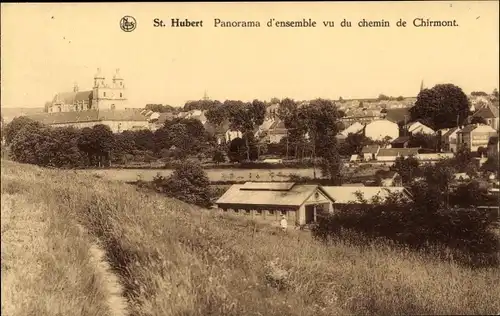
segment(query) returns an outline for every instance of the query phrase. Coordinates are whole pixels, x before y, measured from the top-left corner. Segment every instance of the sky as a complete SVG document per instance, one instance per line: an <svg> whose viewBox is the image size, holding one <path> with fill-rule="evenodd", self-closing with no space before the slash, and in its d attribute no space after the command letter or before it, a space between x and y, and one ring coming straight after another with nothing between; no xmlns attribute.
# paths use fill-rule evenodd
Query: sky
<svg viewBox="0 0 500 316"><path fill-rule="evenodd" d="M426 88L441 83L454 83L468 93L479 90L489 92L499 87L499 1L489 1L429 2L375 2L205 3L63 3L1 4L1 107L41 107L59 92L72 91L74 83L78 83L80 90L91 90L97 67L110 79L117 67L124 78L130 107L142 107L149 102L182 106L186 101L201 99L206 91L210 99L265 100L288 97L298 100L321 98L339 99L376 97L381 93L393 96L417 96L422 79ZM272 18L279 20L314 19L317 23L316 28L267 28L266 23ZM155 17L169 23L171 18L203 20L203 28L152 27ZM459 26L451 28L415 28L411 23L416 18L439 20L456 20ZM260 21L261 28L214 28L215 17L224 21ZM356 25L360 19L391 21L391 28L361 28ZM134 16L138 26L132 33L120 30L120 19L126 15ZM352 21L352 28L341 28L339 24L344 19ZM399 28L394 25L400 18L408 22L407 28ZM321 21L336 21L335 28L324 27Z"/></svg>

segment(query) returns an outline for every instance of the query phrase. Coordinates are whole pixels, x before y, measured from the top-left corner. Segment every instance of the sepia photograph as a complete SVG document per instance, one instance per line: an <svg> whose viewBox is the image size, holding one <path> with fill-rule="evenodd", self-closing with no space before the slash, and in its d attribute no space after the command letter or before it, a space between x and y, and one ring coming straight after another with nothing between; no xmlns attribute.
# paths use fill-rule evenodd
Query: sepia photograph
<svg viewBox="0 0 500 316"><path fill-rule="evenodd" d="M1 314L7 316L219 316L454 315L500 315L500 232L499 97L500 47L499 1L326 1L314 2L1 3L0 35L1 81Z"/></svg>

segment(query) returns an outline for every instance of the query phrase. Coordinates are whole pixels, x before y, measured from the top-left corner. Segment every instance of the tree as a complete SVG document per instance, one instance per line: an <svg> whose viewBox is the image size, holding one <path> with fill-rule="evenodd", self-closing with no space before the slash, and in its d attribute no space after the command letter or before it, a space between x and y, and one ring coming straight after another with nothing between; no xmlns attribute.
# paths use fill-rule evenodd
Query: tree
<svg viewBox="0 0 500 316"><path fill-rule="evenodd" d="M349 133L349 134L344 141L340 147L340 152L344 155L346 155L361 154L362 148L367 145L373 144L373 141L369 138L362 134L357 134Z"/></svg>
<svg viewBox="0 0 500 316"><path fill-rule="evenodd" d="M225 159L224 152L220 150L216 150L213 157L213 161L217 164L225 162Z"/></svg>
<svg viewBox="0 0 500 316"><path fill-rule="evenodd" d="M457 126L457 121L459 125L464 123L470 113L469 109L470 105L466 94L459 87L452 84L439 84L430 89L425 89L420 92L414 105L410 110L411 119L415 121L419 120L423 123L435 129L449 128Z"/></svg>
<svg viewBox="0 0 500 316"><path fill-rule="evenodd" d="M499 99L499 93L498 89L495 88L492 93L493 97L497 100Z"/></svg>
<svg viewBox="0 0 500 316"><path fill-rule="evenodd" d="M232 140L229 145L228 155L230 162L240 162L245 159L244 158L246 153L246 147L245 140L242 140L244 139L238 137Z"/></svg>
<svg viewBox="0 0 500 316"><path fill-rule="evenodd" d="M209 207L211 198L210 181L206 173L198 161L184 161L176 168L170 177L162 181L157 181L157 186L162 189L163 192L170 196L186 202L204 207Z"/></svg>
<svg viewBox="0 0 500 316"><path fill-rule="evenodd" d="M498 176L500 172L500 168L498 159L497 157L499 156L491 156L493 157L488 157L488 158L485 163L481 166L481 168L483 171L495 173Z"/></svg>
<svg viewBox="0 0 500 316"><path fill-rule="evenodd" d="M70 168L80 166L84 164L84 156L78 147L78 138L80 134L80 130L72 127L63 127L59 128L50 128L50 135L54 142L52 148L48 149L53 156L51 163L52 166L61 168Z"/></svg>
<svg viewBox="0 0 500 316"><path fill-rule="evenodd" d="M178 108L175 108L169 105L155 104L147 104L145 107L146 110L149 110L155 112L161 113L170 112L174 113L178 112Z"/></svg>
<svg viewBox="0 0 500 316"><path fill-rule="evenodd" d="M340 158L336 136L339 130L339 114L337 108L332 101L323 99L315 99L307 106L301 108L306 123L307 131L313 145L313 157L320 157L320 168L323 176L329 179L333 183L341 183L341 178L342 164Z"/></svg>
<svg viewBox="0 0 500 316"><path fill-rule="evenodd" d="M398 101L403 101L404 99L404 97L403 96L399 96L395 99Z"/></svg>
<svg viewBox="0 0 500 316"><path fill-rule="evenodd" d="M488 96L488 94L486 92L482 91L473 91L472 93L471 91L471 96Z"/></svg>
<svg viewBox="0 0 500 316"><path fill-rule="evenodd" d="M266 110L265 104L261 101L257 100L253 100L251 103L241 104L238 105L231 114L230 120L230 124L232 129L241 131L245 140L246 144L247 160L250 160L250 151L251 145L255 145L250 143L253 140L254 130L263 123L265 118Z"/></svg>
<svg viewBox="0 0 500 316"><path fill-rule="evenodd" d="M82 152L86 154L88 160L88 164L101 166L109 163L111 158L111 153L116 145L114 136L110 128L107 125L99 124L91 128L85 128L81 130L80 135L77 141L78 147Z"/></svg>
<svg viewBox="0 0 500 316"><path fill-rule="evenodd" d="M438 146L439 138L433 135L430 135L422 133L411 134L408 144L409 147L415 147L413 148L419 147L429 149L436 150Z"/></svg>
<svg viewBox="0 0 500 316"><path fill-rule="evenodd" d="M378 100L380 101L384 101L389 100L392 98L383 94L381 94L378 96Z"/></svg>
<svg viewBox="0 0 500 316"><path fill-rule="evenodd" d="M9 123L6 125L3 132L4 132L5 141L6 145L10 145L16 136L24 127L29 126L27 125L32 126L36 128L40 128L43 127L43 124L39 122L33 120L25 116L21 116L15 118Z"/></svg>
<svg viewBox="0 0 500 316"><path fill-rule="evenodd" d="M486 125L487 123L487 121L482 117L478 116L474 116L473 118L472 116L470 123L473 124L479 124Z"/></svg>
<svg viewBox="0 0 500 316"><path fill-rule="evenodd" d="M396 171L401 177L402 181L404 185L409 184L416 177L420 176L419 161L415 158L410 156L406 158L404 157L398 157L395 162L393 166L391 166L391 170Z"/></svg>
<svg viewBox="0 0 500 316"><path fill-rule="evenodd" d="M216 126L218 126L222 124L227 118L228 120L229 112L226 105L221 104L216 104L208 110L205 114L206 117L208 121Z"/></svg>
<svg viewBox="0 0 500 316"><path fill-rule="evenodd" d="M479 157L487 156L487 148L486 148L482 146L480 146L479 148L478 146L477 153Z"/></svg>
<svg viewBox="0 0 500 316"><path fill-rule="evenodd" d="M209 142L209 138L207 133L201 122L199 120L192 118L188 119L180 118L176 118L166 122L164 126L154 132L154 141L155 151L158 153L165 149L169 149L174 145L177 149L181 157L187 157L188 155L197 154L201 152L205 152L208 148Z"/></svg>
<svg viewBox="0 0 500 316"><path fill-rule="evenodd" d="M483 188L478 181L473 180L468 183L459 185L453 193L452 195L451 202L455 205L463 207L477 206L483 204L483 202L487 200L487 190L484 186Z"/></svg>
<svg viewBox="0 0 500 316"><path fill-rule="evenodd" d="M449 162L447 161L441 161L432 166L428 166L424 167L423 174L425 178L427 184L430 190L434 190L435 192L440 194L445 197L445 202L447 206L449 203L449 199L450 183L453 178L454 171Z"/></svg>
<svg viewBox="0 0 500 316"><path fill-rule="evenodd" d="M458 172L464 172L467 168L467 166L471 164L472 160L472 155L470 149L469 149L465 146L460 146L457 151L455 155L454 159L456 166Z"/></svg>

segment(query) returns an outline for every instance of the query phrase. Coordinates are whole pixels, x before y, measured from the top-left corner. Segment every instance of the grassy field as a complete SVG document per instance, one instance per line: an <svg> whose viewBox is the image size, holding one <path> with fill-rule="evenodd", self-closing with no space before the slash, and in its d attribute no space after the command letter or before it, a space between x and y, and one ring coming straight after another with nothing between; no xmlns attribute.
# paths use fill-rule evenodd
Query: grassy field
<svg viewBox="0 0 500 316"><path fill-rule="evenodd" d="M264 181L284 181L288 180L291 174L295 174L313 178L313 168L299 169L238 169L234 169L207 169L205 170L208 176L211 181L249 181L253 180ZM170 169L161 170L155 169L104 169L100 170L96 169L85 169L83 170L78 170L78 173L95 175L106 179L126 182L135 181L139 178L143 181L152 181L157 174L167 177L174 171ZM320 176L319 170L317 170L317 175Z"/></svg>
<svg viewBox="0 0 500 316"><path fill-rule="evenodd" d="M219 214L215 211L202 210L154 193L143 192L133 186L66 171L48 170L2 161L2 314L9 315L97 315L121 315L119 292L112 276L101 277L101 273L106 270L103 262L94 260L92 248L98 246L106 252L106 258L122 288L129 315L316 315L469 314L495 314L500 312L500 268L473 270L414 253L394 250L381 244L367 245L362 249L341 241L332 242L328 247L311 239L306 233L277 234L271 226Z"/></svg>

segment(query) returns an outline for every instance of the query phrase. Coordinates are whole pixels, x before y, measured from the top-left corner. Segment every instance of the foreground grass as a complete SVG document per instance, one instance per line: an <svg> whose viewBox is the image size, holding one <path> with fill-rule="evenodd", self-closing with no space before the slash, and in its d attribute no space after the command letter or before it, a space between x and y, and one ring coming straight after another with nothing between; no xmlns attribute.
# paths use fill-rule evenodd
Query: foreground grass
<svg viewBox="0 0 500 316"><path fill-rule="evenodd" d="M120 287L114 275L110 273L102 251L89 237L82 228L73 221L68 213L57 213L42 203L28 202L24 193L12 194L15 187L2 176L1 217L1 230L2 248L1 267L2 277L1 281L2 315L117 315L125 315L126 302L122 296Z"/></svg>
<svg viewBox="0 0 500 316"><path fill-rule="evenodd" d="M273 233L267 226L255 226L248 222L203 210L151 193L140 192L134 187L76 174L69 171L43 170L32 166L20 165L3 161L2 166L2 193L21 194L27 203L47 205L69 227L72 222L80 224L93 237L97 237L107 254L107 258L124 287L131 315L337 315L354 314L377 315L402 314L491 314L500 312L500 268L473 270L412 253L393 250L387 247L370 245L362 249L339 241L327 247L301 234L285 236ZM59 254L67 269L74 269L86 261L84 257L69 259L70 255ZM29 301L40 300L21 292L17 294ZM77 248L77 240L66 237L66 242ZM38 271L40 277L51 278L48 271ZM33 293L44 290L38 287Z"/></svg>

